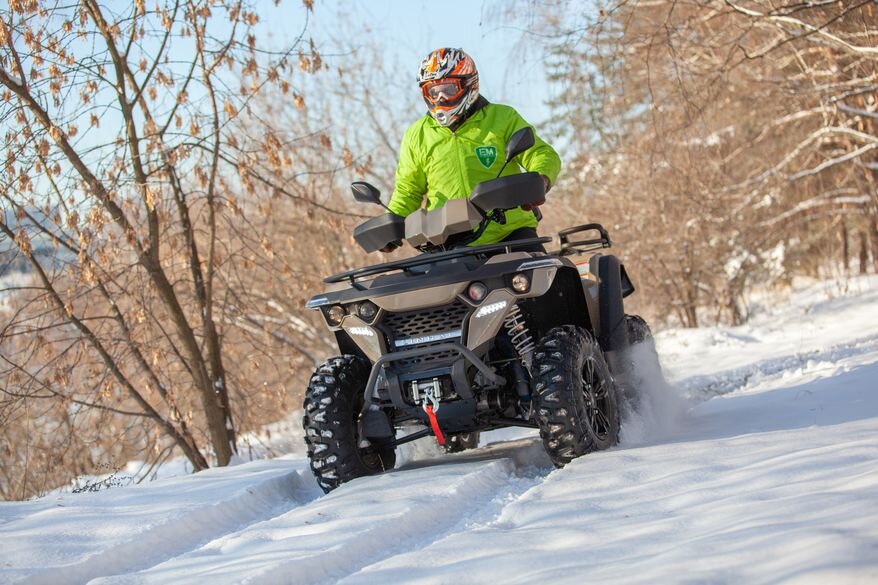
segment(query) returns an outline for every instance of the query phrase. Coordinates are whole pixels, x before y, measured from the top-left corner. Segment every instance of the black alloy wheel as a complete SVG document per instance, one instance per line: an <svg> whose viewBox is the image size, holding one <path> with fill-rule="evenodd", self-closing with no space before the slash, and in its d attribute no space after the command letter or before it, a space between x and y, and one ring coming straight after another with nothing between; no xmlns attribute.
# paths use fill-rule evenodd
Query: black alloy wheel
<svg viewBox="0 0 878 585"><path fill-rule="evenodd" d="M599 344L591 334L580 327L565 325L551 330L540 340L534 352L534 414L546 450L556 467L562 467L579 456L614 445L618 440L620 422L616 386Z"/></svg>

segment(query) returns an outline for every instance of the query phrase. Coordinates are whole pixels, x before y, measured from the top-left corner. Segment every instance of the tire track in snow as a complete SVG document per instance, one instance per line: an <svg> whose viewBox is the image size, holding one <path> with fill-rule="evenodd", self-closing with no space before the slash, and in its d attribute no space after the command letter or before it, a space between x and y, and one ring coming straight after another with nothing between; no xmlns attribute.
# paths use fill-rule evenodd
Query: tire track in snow
<svg viewBox="0 0 878 585"><path fill-rule="evenodd" d="M209 505L193 507L136 533L133 537L69 564L37 570L27 577L14 583L18 585L60 585L85 583L98 578L147 568L192 549L218 536L276 515L282 509L300 505L318 496L320 491L310 478L303 476L307 471L296 470L249 486L240 492ZM120 509L109 508L103 513L114 514L127 513L124 507Z"/></svg>
<svg viewBox="0 0 878 585"><path fill-rule="evenodd" d="M749 365L714 374L690 377L675 383L695 402L702 402L716 396L727 394L745 388L756 378L781 374L786 371L804 367L810 362L834 362L847 358L878 351L878 336L873 335L822 349L769 359Z"/></svg>
<svg viewBox="0 0 878 585"><path fill-rule="evenodd" d="M564 469L555 469L546 455L541 440L536 439L527 447L527 451L532 459L530 464L519 461L523 473L511 478L509 482L496 492L491 500L486 502L477 502L472 515L463 519L448 529L398 550L390 550L381 558L360 567L338 580L326 581L325 585L336 582L340 585L352 585L358 583L371 583L388 582L377 579L369 572L398 560L418 555L431 547L448 539L464 534L477 532L492 527L504 527L507 523L508 511L539 492L540 488L550 475L554 478L560 473L564 474ZM412 566L418 566L416 561Z"/></svg>
<svg viewBox="0 0 878 585"><path fill-rule="evenodd" d="M494 524L507 508L543 483L551 472L555 470L545 451L541 440L537 438L510 441L486 446L479 449L448 457L416 462L409 467L416 468L426 465L455 465L455 460L462 462L481 461L510 464L507 475L492 492L484 494L481 498L463 499L460 514L442 518L433 525L431 530L423 531L420 538L410 538L399 546L386 548L377 555L358 563L343 576L334 576L313 583L327 585L344 582L368 567L402 555L415 554L419 551L462 531L468 531L487 524ZM289 583L285 579L277 583ZM275 582L265 581L270 584Z"/></svg>
<svg viewBox="0 0 878 585"><path fill-rule="evenodd" d="M305 505L270 519L218 538L202 547L138 573L95 580L89 585L197 584L252 583L261 585L334 582L381 560L421 548L482 517L495 515L496 510L543 480L549 469L539 441L527 440L504 445L491 446L462 454L414 464L394 472L359 479Z"/></svg>

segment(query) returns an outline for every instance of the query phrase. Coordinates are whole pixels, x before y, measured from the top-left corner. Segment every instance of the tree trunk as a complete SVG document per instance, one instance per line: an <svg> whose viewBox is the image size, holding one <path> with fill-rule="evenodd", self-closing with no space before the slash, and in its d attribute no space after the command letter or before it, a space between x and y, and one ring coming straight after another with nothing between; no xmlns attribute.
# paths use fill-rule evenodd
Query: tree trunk
<svg viewBox="0 0 878 585"><path fill-rule="evenodd" d="M147 268L156 287L157 292L176 327L191 369L193 382L199 392L217 465L224 466L228 464L233 453L233 430L224 399L225 385L221 378L213 377L202 354L194 331L188 322L172 286L165 274L151 256L145 256L142 262Z"/></svg>
<svg viewBox="0 0 878 585"><path fill-rule="evenodd" d="M205 321L205 331L208 347L208 364L214 388L224 416L224 423L227 433L226 440L228 444L228 457L220 465L227 465L232 454L237 454L236 435L231 411L231 407L225 371L222 361L221 340L211 317Z"/></svg>
<svg viewBox="0 0 878 585"><path fill-rule="evenodd" d="M697 305L697 295L695 287L692 283L687 283L685 290L686 298L683 300L686 319L686 328L698 328Z"/></svg>
<svg viewBox="0 0 878 585"><path fill-rule="evenodd" d="M858 258L859 256L859 274L866 274L868 270L868 238L865 231L859 230L859 237L860 242Z"/></svg>
<svg viewBox="0 0 878 585"><path fill-rule="evenodd" d="M731 326L737 326L741 325L745 322L744 313L741 308L739 301L739 294L735 289L729 292L728 306L731 316Z"/></svg>

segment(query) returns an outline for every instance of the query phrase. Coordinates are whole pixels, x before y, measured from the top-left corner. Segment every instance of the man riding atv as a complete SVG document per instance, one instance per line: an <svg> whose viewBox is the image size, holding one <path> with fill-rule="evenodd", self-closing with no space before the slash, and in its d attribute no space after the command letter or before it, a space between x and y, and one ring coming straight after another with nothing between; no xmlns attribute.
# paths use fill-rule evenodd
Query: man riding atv
<svg viewBox="0 0 878 585"><path fill-rule="evenodd" d="M418 82L429 112L408 128L401 144L395 186L388 208L393 213L405 217L421 207L425 194L427 199L426 210L441 208L450 199L467 198L478 183L496 178L498 165L502 165L505 158L504 148L509 138L517 131L529 125L512 107L488 102L479 92L479 76L473 59L461 49L441 48L432 52L421 62L418 73ZM533 211L545 201L540 199L505 213L505 224L491 222L479 238L469 244L474 246L537 237L538 211ZM521 173L519 166L542 175L547 193L554 183L562 163L554 149L535 135L535 145L519 156L517 163L506 167L501 176ZM388 252L399 246L395 242L381 251Z"/></svg>
<svg viewBox="0 0 878 585"><path fill-rule="evenodd" d="M559 467L582 455L615 445L620 431L619 396L633 389L628 348L649 339L649 330L639 317L625 315L623 299L635 290L619 259L602 251L611 246L608 232L599 224L576 225L558 232L559 249L547 252L542 247L554 238L536 236L537 217L533 209L545 201L545 190L555 180L561 163L557 155L511 107L491 104L479 97L476 70L471 58L458 49L439 49L422 63L419 79L430 113L407 130L401 151L395 191L388 206L382 203L378 189L360 180L352 184L354 199L382 206L388 211L355 227L353 237L366 252L389 251L404 241L422 255L349 270L324 279L328 289L309 300L306 307L318 310L337 343L338 354L317 367L305 393L303 424L311 467L320 486L327 492L346 482L394 468L397 447L430 435L452 452L478 446L480 432L515 426L538 429L548 456ZM426 209L419 209L426 194Z"/></svg>

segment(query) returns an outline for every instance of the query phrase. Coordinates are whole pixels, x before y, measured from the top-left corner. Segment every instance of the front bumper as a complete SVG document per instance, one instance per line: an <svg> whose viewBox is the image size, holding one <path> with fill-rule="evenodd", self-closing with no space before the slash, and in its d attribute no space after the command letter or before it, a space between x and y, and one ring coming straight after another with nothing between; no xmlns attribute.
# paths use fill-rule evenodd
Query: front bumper
<svg viewBox="0 0 878 585"><path fill-rule="evenodd" d="M463 428L471 426L477 411L477 400L473 392L467 373L468 366L473 366L487 387L503 387L507 381L485 363L475 352L458 342L448 342L437 345L401 350L383 355L374 362L365 390L364 412L372 406L383 406L378 395L387 395L394 408L422 421L428 421L422 405L413 403L406 393L405 384L415 381L449 376L456 398L446 402L440 402L440 407L436 412L437 419L452 424L447 430L454 432L459 424ZM456 356L450 364L433 369L414 372L409 368L396 368L395 364L407 362L415 358L437 352L446 352Z"/></svg>

